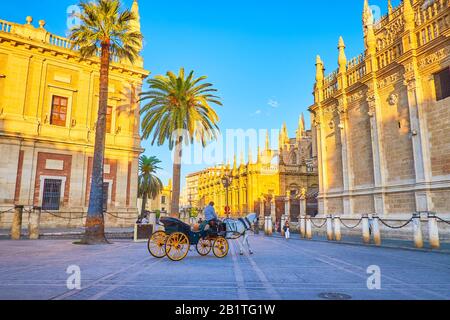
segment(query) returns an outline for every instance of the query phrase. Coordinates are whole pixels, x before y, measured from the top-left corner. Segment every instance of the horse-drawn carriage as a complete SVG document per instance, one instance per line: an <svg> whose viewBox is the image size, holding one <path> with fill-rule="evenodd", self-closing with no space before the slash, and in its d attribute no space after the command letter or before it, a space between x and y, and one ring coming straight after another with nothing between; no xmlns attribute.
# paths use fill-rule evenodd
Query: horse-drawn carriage
<svg viewBox="0 0 450 320"><path fill-rule="evenodd" d="M229 244L226 238L226 228L224 224L215 226L205 223L200 226L199 230L195 231L187 224L175 218L163 217L160 221L164 226L164 231L156 231L151 237L148 242L148 249L151 255L157 258L163 258L166 256L173 261L181 261L186 257L190 249L191 245L195 245L198 253L202 256L206 256L212 251L217 258L223 258L227 256L229 251Z"/></svg>

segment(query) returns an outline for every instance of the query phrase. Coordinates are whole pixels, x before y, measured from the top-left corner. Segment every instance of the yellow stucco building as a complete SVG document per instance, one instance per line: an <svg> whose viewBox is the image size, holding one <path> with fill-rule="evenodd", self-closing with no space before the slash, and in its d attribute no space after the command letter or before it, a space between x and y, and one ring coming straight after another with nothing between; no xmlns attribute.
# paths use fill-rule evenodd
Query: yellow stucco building
<svg viewBox="0 0 450 320"><path fill-rule="evenodd" d="M234 216L241 216L251 212L256 212L262 215L270 215L272 203L278 218L285 212L285 199L298 199L302 192L308 191L315 194L318 189L318 181L317 164L313 156L313 137L310 131L305 130L303 117L301 118L295 139L290 137L284 124L279 137L280 141L278 150L271 149L268 133L263 151L259 149L256 161L254 161L250 153L246 162L242 153L239 165L235 156L233 165L220 165L188 175L186 179L187 190L193 206L203 208L211 201L215 202L217 212L224 217L227 200L227 193L222 181L223 175L229 175L233 177L232 183L228 189L228 204ZM292 206L296 208L291 212L294 219L298 217L298 201L292 201Z"/></svg>
<svg viewBox="0 0 450 320"><path fill-rule="evenodd" d="M42 213L41 226L78 226L83 224L82 215L87 209L99 95L99 59L81 60L77 52L72 50L68 39L49 33L45 28L45 22L41 19L36 27L31 17L27 17L25 25L0 20L0 155L0 211L20 204L29 208L37 206L61 216L74 218L69 220ZM107 122L105 173L105 189L108 195L105 199L109 211L119 218L107 217L106 222L108 226L130 225L135 221L123 219L136 215L138 156L142 152L139 131L139 108L138 97L143 81L150 73L143 68L143 61L140 57L133 65L127 61L114 61L111 66ZM4 214L0 216L0 227L10 224L11 215ZM132 11L139 17L138 3L134 1ZM136 30L140 30L139 18L133 25Z"/></svg>

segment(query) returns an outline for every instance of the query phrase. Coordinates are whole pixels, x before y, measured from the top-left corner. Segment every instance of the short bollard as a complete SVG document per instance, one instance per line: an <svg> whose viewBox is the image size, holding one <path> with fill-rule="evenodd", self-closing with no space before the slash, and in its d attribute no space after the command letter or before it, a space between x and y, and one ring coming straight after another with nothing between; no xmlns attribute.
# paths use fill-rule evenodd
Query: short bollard
<svg viewBox="0 0 450 320"><path fill-rule="evenodd" d="M362 231L363 241L365 244L369 244L370 242L370 238L369 223L369 219L367 215L364 215L362 218Z"/></svg>
<svg viewBox="0 0 450 320"><path fill-rule="evenodd" d="M300 219L300 234L302 238L305 238L306 236L306 221L304 216L301 216Z"/></svg>
<svg viewBox="0 0 450 320"><path fill-rule="evenodd" d="M265 217L265 233L267 236L271 236L273 232L272 220L270 216L266 216L268 217Z"/></svg>
<svg viewBox="0 0 450 320"><path fill-rule="evenodd" d="M11 239L14 240L20 240L21 236L22 226L22 218L24 206L15 206L15 208L12 225L11 228Z"/></svg>
<svg viewBox="0 0 450 320"><path fill-rule="evenodd" d="M334 217L334 237L335 241L339 241L338 242L342 240L341 229L341 221L339 215L338 217Z"/></svg>
<svg viewBox="0 0 450 320"><path fill-rule="evenodd" d="M424 247L423 238L421 221L421 217L420 214L417 213L413 215L413 221L414 235L414 239L415 247L420 249Z"/></svg>
<svg viewBox="0 0 450 320"><path fill-rule="evenodd" d="M428 216L428 217L429 239L431 248L435 249L439 249L440 247L440 243L438 226L437 222L436 215L432 213L431 212Z"/></svg>
<svg viewBox="0 0 450 320"><path fill-rule="evenodd" d="M380 246L381 246L382 241L381 240L381 234L379 224L379 217L375 215L373 217L373 225L372 223L373 231L373 237L375 245Z"/></svg>
<svg viewBox="0 0 450 320"><path fill-rule="evenodd" d="M30 211L29 224L29 239L32 240L38 240L40 236L40 229L39 229L41 213L41 209L40 207L36 207L31 213Z"/></svg>
<svg viewBox="0 0 450 320"><path fill-rule="evenodd" d="M285 233L284 229L285 223L286 225L287 218L284 214L281 218L281 234L284 238L285 237Z"/></svg>
<svg viewBox="0 0 450 320"><path fill-rule="evenodd" d="M327 229L327 240L329 241L333 241L333 227L332 216L330 215L328 216L327 217L327 223L326 221Z"/></svg>
<svg viewBox="0 0 450 320"><path fill-rule="evenodd" d="M311 216L306 216L306 237L309 241L310 240L312 239L312 229Z"/></svg>

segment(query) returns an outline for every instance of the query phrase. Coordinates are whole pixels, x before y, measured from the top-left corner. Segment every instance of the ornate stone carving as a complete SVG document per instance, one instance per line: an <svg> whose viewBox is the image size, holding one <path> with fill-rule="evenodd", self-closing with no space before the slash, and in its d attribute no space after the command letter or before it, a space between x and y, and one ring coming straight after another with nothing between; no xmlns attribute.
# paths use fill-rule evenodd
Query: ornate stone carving
<svg viewBox="0 0 450 320"><path fill-rule="evenodd" d="M366 100L368 103L368 113L369 117L371 117L375 116L376 112L376 102L375 95L373 94L370 95L369 94Z"/></svg>
<svg viewBox="0 0 450 320"><path fill-rule="evenodd" d="M450 55L450 47L446 47L439 50L434 53L431 54L420 60L418 64L420 68L424 68L429 65L440 61L444 59Z"/></svg>
<svg viewBox="0 0 450 320"><path fill-rule="evenodd" d="M393 74L379 81L378 80L377 87L379 89L383 88L385 87L400 80L400 74L401 73L397 72Z"/></svg>
<svg viewBox="0 0 450 320"><path fill-rule="evenodd" d="M389 96L389 100L388 100L390 105L392 106L397 105L398 101L399 98L397 94L393 93Z"/></svg>

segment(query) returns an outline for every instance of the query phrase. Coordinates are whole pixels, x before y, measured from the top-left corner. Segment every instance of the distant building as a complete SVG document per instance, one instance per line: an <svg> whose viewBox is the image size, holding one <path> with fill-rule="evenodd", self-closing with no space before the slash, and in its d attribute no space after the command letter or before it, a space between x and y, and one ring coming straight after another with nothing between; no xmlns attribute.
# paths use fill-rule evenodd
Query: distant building
<svg viewBox="0 0 450 320"><path fill-rule="evenodd" d="M146 210L151 211L153 212L158 211L165 213L169 213L171 212L172 186L172 180L170 179L168 183L163 189L161 193L157 195L154 199L149 198L146 205ZM138 199L138 209L141 210L142 204L142 199Z"/></svg>
<svg viewBox="0 0 450 320"><path fill-rule="evenodd" d="M284 212L284 203L287 198L297 199L303 190L308 190L313 194L317 194L318 188L318 177L316 161L313 157L313 138L310 131L305 131L304 121L302 117L295 138L289 138L286 126L284 125L279 137L280 141L280 150L271 150L268 134L263 152L258 149L257 161L253 161L251 153L246 163L242 154L239 166L235 157L233 165L219 165L187 176L187 188L192 200L193 206L203 208L211 201L215 202L218 213L224 215L227 201L226 190L222 182L222 177L227 174L232 176L233 180L228 192L228 203L233 215L241 216L253 212L270 215L271 202L276 202L278 219ZM293 210L291 215L296 219L299 213ZM260 211L263 204L264 213Z"/></svg>
<svg viewBox="0 0 450 320"><path fill-rule="evenodd" d="M18 205L42 207L46 211L42 214L41 226L83 226L83 220L79 219L87 210L89 195L99 94L99 59L80 60L79 54L71 49L69 40L50 33L45 29L45 22L41 20L38 27L34 27L32 18L28 16L26 24L18 24L0 20L0 155L0 211ZM143 62L141 58L133 64L127 61L116 61L111 64L107 124L104 200L107 210L120 218L106 217L107 226L129 225L135 221L122 219L136 215L138 159L142 151L139 130L139 109L138 96L144 79L148 76L149 72L143 69ZM11 214L2 214L0 218L0 228L9 225L11 221ZM138 8L136 0L131 9L138 15ZM132 24L134 29L140 30L139 20ZM49 211L66 219L58 218L45 212Z"/></svg>
<svg viewBox="0 0 450 320"><path fill-rule="evenodd" d="M375 23L367 0L366 0L363 15L365 53L357 58L347 61L343 38L339 42L338 69L325 77L323 61L317 56L316 68L315 103L309 108L313 115L313 127L316 134L320 182L319 209L321 215L332 214L351 216L374 213L384 216L410 216L413 212L433 211L439 213L450 213L450 29L450 4L448 0L433 1L405 0L396 9L389 5L389 14Z"/></svg>

